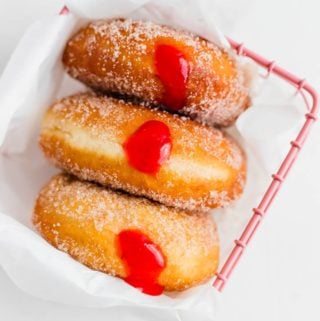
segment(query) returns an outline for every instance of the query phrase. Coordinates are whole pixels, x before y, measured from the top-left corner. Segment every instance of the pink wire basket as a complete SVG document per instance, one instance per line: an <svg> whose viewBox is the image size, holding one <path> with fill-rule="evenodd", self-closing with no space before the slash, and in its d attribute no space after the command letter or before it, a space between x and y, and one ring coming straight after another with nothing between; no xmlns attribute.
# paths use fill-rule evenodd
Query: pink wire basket
<svg viewBox="0 0 320 321"><path fill-rule="evenodd" d="M239 43L229 38L227 38L231 46L239 56L245 56L253 61L267 72L267 77L273 74L277 76L297 90L302 96L307 112L305 115L306 120L297 135L292 141L288 143L289 150L280 165L277 172L271 175L271 182L261 199L260 203L253 209L253 213L239 238L234 241L235 244L229 255L214 279L213 285L218 291L222 291L239 261L241 257L271 205L274 202L275 198L292 167L304 144L309 134L311 127L317 118L318 108L318 95L316 90L304 79L296 76L277 65L275 61L269 60L265 58L245 47L243 43ZM65 5L60 12L61 15L69 14L69 10Z"/></svg>
<svg viewBox="0 0 320 321"><path fill-rule="evenodd" d="M267 76L273 74L279 77L292 86L295 87L302 96L308 112L305 115L306 119L298 134L290 143L291 145L277 172L271 175L272 179L258 206L253 209L253 213L242 233L240 237L234 241L235 245L226 260L221 269L216 275L213 285L218 291L222 291L225 286L244 251L260 224L274 200L282 185L293 165L298 155L308 136L311 126L317 120L318 104L318 95L315 89L304 79L296 76L278 66L275 61L271 61L259 55L245 47L243 43L238 43L232 39L228 38L229 43L239 56L244 56L249 58L267 71ZM307 96L309 95L311 99L310 104Z"/></svg>

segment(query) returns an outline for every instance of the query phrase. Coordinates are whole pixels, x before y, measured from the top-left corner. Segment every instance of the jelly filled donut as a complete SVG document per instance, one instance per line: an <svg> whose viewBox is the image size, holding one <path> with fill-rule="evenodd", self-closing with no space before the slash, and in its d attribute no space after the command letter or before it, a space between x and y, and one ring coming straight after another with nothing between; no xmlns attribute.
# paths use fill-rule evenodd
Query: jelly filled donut
<svg viewBox="0 0 320 321"><path fill-rule="evenodd" d="M197 121L211 125L230 125L242 111L248 107L249 102L248 91L244 71L237 67L236 62L227 51L191 33L148 22L118 19L110 21L97 21L80 30L67 44L63 57L63 61L70 75L95 89L135 97L152 104L159 104L168 109L189 116Z"/></svg>
<svg viewBox="0 0 320 321"><path fill-rule="evenodd" d="M84 180L94 181L106 186L149 198L169 206L174 206L189 210L205 210L226 205L241 194L245 180L246 170L245 158L242 151L235 142L218 130L166 112L91 93L84 93L65 98L51 106L44 117L40 137L40 144L47 158L60 168Z"/></svg>
<svg viewBox="0 0 320 321"><path fill-rule="evenodd" d="M215 224L209 214L205 213L191 214L140 198L131 196L110 190L88 182L82 182L68 175L61 174L54 177L41 191L37 199L34 211L33 223L44 238L55 247L70 254L74 258L90 268L123 278L130 284L150 294L160 294L163 289L169 291L182 290L202 282L213 276L218 266L219 252L219 243Z"/></svg>

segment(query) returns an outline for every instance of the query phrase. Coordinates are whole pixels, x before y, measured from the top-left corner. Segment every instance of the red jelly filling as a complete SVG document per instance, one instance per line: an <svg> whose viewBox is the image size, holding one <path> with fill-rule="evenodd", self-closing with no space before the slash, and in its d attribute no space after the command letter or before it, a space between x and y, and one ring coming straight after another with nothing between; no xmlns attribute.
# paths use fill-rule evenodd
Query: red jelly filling
<svg viewBox="0 0 320 321"><path fill-rule="evenodd" d="M121 259L125 262L127 273L126 282L135 287L141 289L143 293L154 295L160 295L163 291L163 287L157 283L158 278L160 274L166 266L165 258L161 251L162 250L145 235L139 231L135 230L123 230L118 235L118 245Z"/></svg>
<svg viewBox="0 0 320 321"><path fill-rule="evenodd" d="M159 171L160 167L170 156L172 148L172 143L170 131L167 125L160 121L155 120L151 120L146 122L137 129L127 140L123 145L129 165L142 172L153 175Z"/></svg>
<svg viewBox="0 0 320 321"><path fill-rule="evenodd" d="M189 64L183 52L173 46L164 44L160 44L156 47L155 56L155 62L156 73L163 85L165 90L162 103L170 109L174 110L178 110L185 106L186 100L186 84L188 79L189 69Z"/></svg>

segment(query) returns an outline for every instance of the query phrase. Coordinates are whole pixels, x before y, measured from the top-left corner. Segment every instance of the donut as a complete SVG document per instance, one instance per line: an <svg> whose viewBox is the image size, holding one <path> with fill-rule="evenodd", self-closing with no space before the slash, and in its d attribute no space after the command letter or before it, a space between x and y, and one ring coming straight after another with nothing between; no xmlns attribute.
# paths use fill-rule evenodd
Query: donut
<svg viewBox="0 0 320 321"><path fill-rule="evenodd" d="M157 24L151 22L118 19L96 21L83 28L68 41L63 56L63 62L69 74L89 86L100 91L134 97L150 104L160 105L168 110L189 116L197 121L211 125L227 126L233 123L240 113L249 106L249 100L248 87L245 72L237 63L232 54L200 37L188 32Z"/></svg>
<svg viewBox="0 0 320 321"><path fill-rule="evenodd" d="M33 217L33 223L41 235L56 248L65 252L75 259L92 269L122 278L130 284L149 294L157 295L164 291L180 291L203 282L213 276L218 267L219 255L219 242L215 224L211 216L207 213L196 213L192 214L181 210L164 206L146 199L132 196L111 190L89 182L84 182L66 174L59 174L53 178L40 192L36 201Z"/></svg>
<svg viewBox="0 0 320 321"><path fill-rule="evenodd" d="M175 206L182 209L203 211L218 207L222 207L239 197L243 189L246 173L246 159L240 147L220 130L199 124L187 118L113 98L98 95L94 93L83 93L67 97L53 104L47 111L43 119L40 137L40 145L45 155L53 164L83 180L95 181L100 184L154 200L169 206Z"/></svg>

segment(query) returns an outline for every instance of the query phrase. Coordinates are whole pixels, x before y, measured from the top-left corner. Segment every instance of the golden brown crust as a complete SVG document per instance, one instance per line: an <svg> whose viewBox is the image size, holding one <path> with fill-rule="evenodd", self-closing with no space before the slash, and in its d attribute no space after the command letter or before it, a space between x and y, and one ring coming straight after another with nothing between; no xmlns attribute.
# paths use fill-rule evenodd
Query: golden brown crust
<svg viewBox="0 0 320 321"><path fill-rule="evenodd" d="M212 125L229 126L249 104L248 89L245 84L245 77L242 70L236 66L236 62L226 51L207 41L190 33L147 22L118 19L110 21L97 21L80 30L67 44L62 60L71 76L96 89L137 97L144 101L157 104L162 102L164 90L163 84L156 75L154 64L154 54L157 43L173 45L184 53L189 61L190 69L187 85L186 106L178 112L190 116L197 121Z"/></svg>
<svg viewBox="0 0 320 321"><path fill-rule="evenodd" d="M167 207L147 200L118 193L98 186L92 183L82 182L68 175L60 174L53 178L41 191L37 199L34 211L33 223L45 239L54 246L70 255L90 268L120 277L126 277L125 265L119 257L116 238L121 231L128 229L133 229L141 231L160 247L166 258L166 266L160 275L158 282L168 291L183 290L204 281L213 276L218 266L219 254L219 245L216 227L210 215L205 213L189 214L180 210Z"/></svg>
<svg viewBox="0 0 320 321"><path fill-rule="evenodd" d="M188 119L175 116L166 112L127 103L123 101L96 95L92 93L86 93L65 98L53 105L47 112L43 121L40 139L40 144L46 156L59 167L85 180L91 180L110 187L124 190L130 193L147 197L167 205L192 210L206 210L211 208L224 206L238 197L242 192L246 174L246 164L244 155L238 145L219 130L201 125ZM122 146L126 139L139 127L146 121L153 119L162 121L170 128L173 145L171 156L155 176L145 174L131 167L127 161Z"/></svg>

